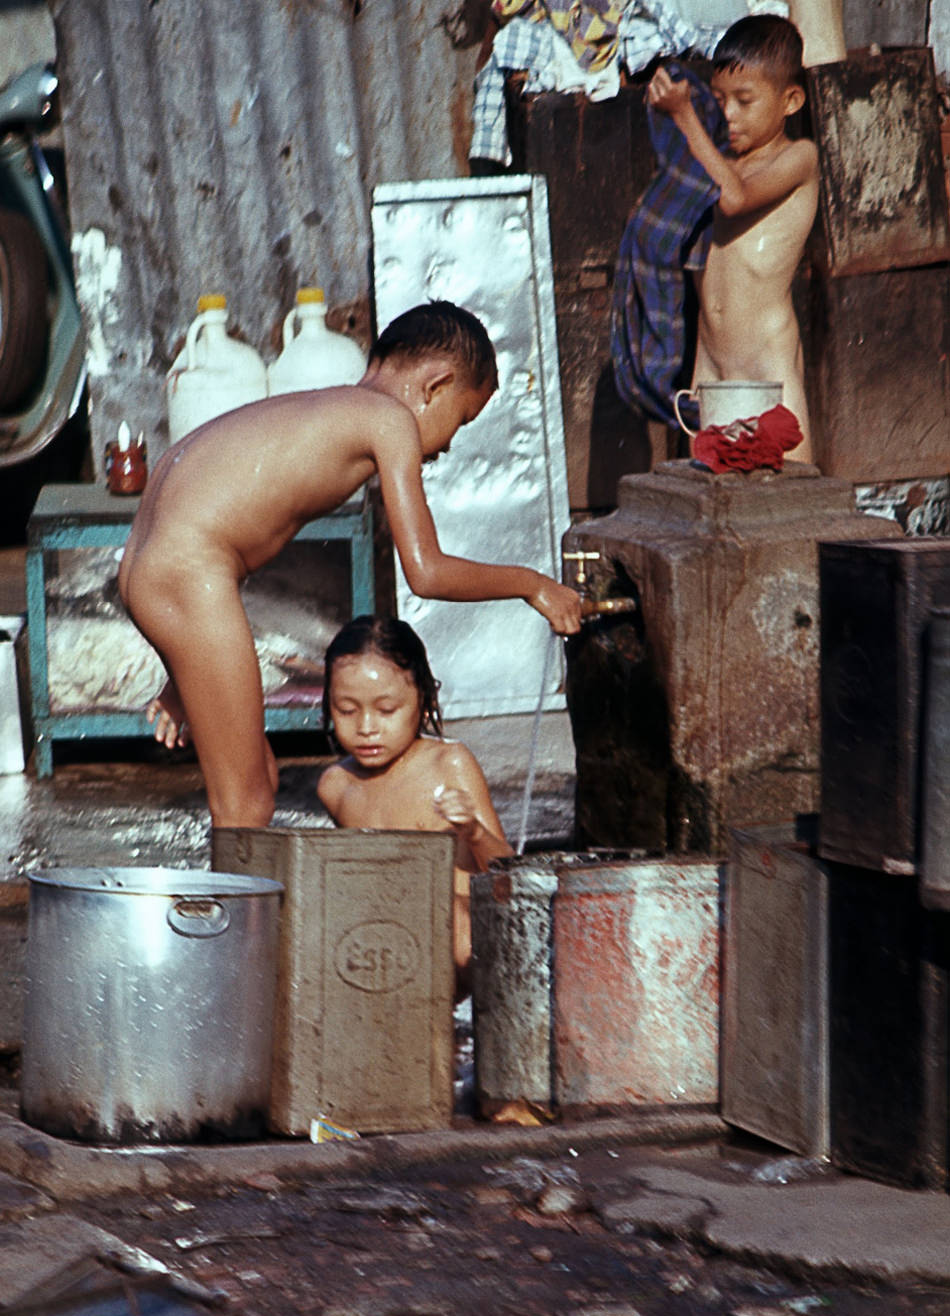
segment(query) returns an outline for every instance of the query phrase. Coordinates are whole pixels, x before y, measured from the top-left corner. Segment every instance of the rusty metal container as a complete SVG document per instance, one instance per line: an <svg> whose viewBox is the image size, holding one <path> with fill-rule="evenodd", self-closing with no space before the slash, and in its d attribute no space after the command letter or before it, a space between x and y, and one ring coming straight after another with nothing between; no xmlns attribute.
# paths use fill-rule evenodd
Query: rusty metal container
<svg viewBox="0 0 950 1316"><path fill-rule="evenodd" d="M943 263L928 267L893 270L834 279L812 274L805 308L800 314L815 457L824 474L859 483L946 476L948 466L946 433L950 424L950 379L945 369L950 343L950 265Z"/></svg>
<svg viewBox="0 0 950 1316"><path fill-rule="evenodd" d="M212 867L276 878L286 887L279 950L269 1125L277 1133L306 1137L313 1119L322 1115L361 1132L394 1132L447 1126L452 1114L453 1016L454 969L452 951L453 837L436 833L278 828L222 829L213 831Z"/></svg>
<svg viewBox="0 0 950 1316"><path fill-rule="evenodd" d="M477 1098L482 1114L491 1115L508 1102L524 1100L543 1108L576 1109L671 1102L714 1103L718 1089L718 870L715 863L645 857L643 851L544 852L497 861L488 873L476 875L472 881L473 1015Z"/></svg>
<svg viewBox="0 0 950 1316"><path fill-rule="evenodd" d="M914 880L841 864L828 865L829 912L830 1124L833 1163L845 1169L874 1179L911 1188L947 1189L950 1121L948 1040L950 1036L950 929L946 915L923 910Z"/></svg>
<svg viewBox="0 0 950 1316"><path fill-rule="evenodd" d="M497 859L486 873L474 875L471 882L472 956L472 995L476 1098L481 1112L490 1116L509 1101L525 1100L544 1108L552 1108L552 978L553 899L557 889L557 873L577 864L589 864L619 857L616 851L587 852L548 851Z"/></svg>
<svg viewBox="0 0 950 1316"><path fill-rule="evenodd" d="M828 867L815 857L809 839L802 839L801 829L789 824L732 830L726 874L722 1012L722 1117L729 1123L803 1155L821 1157L829 1155L828 944Z"/></svg>
<svg viewBox="0 0 950 1316"><path fill-rule="evenodd" d="M591 593L636 597L640 610L591 624L569 642L567 695L577 756L577 826L580 845L641 846L655 852L725 854L729 827L787 820L817 808L819 751L818 541L902 537L896 524L854 512L851 484L821 477L814 467L788 462L784 471L714 476L681 461L662 463L652 474L623 477L615 514L576 524L564 538L565 550L598 551L601 559L588 568Z"/></svg>
<svg viewBox="0 0 950 1316"><path fill-rule="evenodd" d="M820 546L821 648L821 812L818 852L824 857L893 874L913 875L918 861L920 720L926 634L931 610L950 607L950 539L901 539L889 542L827 543Z"/></svg>
<svg viewBox="0 0 950 1316"><path fill-rule="evenodd" d="M940 117L933 51L926 46L907 49L852 50L847 60L815 65L807 70L809 104L822 175L821 212L829 273L839 276L931 264L950 259L950 217L940 141Z"/></svg>
<svg viewBox="0 0 950 1316"><path fill-rule="evenodd" d="M551 1107L551 945L552 899L557 888L556 865L568 861L568 855L550 852L498 860L489 872L473 876L471 884L472 950L472 997L476 1098L482 1114L491 1115L508 1101L526 1100L543 1107Z"/></svg>
<svg viewBox="0 0 950 1316"><path fill-rule="evenodd" d="M917 49L850 50L848 59L807 69L810 115L821 168L821 208L810 250L810 268L800 282L802 332L816 460L824 473L862 483L947 474L947 431L950 418L950 382L945 366L950 344L950 220L941 145L939 104L932 51L921 44ZM876 8L872 25L886 26ZM896 45L878 36L879 44Z"/></svg>
<svg viewBox="0 0 950 1316"><path fill-rule="evenodd" d="M719 868L714 862L672 858L579 865L559 872L554 907L553 964L554 1097L559 1108L567 1110L677 1102L693 1104L716 1103L719 1092Z"/></svg>

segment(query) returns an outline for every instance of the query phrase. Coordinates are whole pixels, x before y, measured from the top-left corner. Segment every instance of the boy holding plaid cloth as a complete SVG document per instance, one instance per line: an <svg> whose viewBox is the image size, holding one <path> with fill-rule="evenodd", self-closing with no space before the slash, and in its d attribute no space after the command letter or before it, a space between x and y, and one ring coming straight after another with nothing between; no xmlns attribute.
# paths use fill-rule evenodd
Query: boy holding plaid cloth
<svg viewBox="0 0 950 1316"><path fill-rule="evenodd" d="M783 381L785 404L797 418L804 438L792 454L797 460L812 461L800 337L790 287L816 212L818 196L817 152L813 141L789 139L785 122L804 105L801 35L791 22L768 14L741 19L728 30L714 52L711 88L728 128L728 149L719 151L694 106L690 81L674 81L666 69L659 69L648 87L648 104L669 117L682 134L692 156L719 191L705 267L694 275L699 299L698 338L693 383L730 379Z"/></svg>

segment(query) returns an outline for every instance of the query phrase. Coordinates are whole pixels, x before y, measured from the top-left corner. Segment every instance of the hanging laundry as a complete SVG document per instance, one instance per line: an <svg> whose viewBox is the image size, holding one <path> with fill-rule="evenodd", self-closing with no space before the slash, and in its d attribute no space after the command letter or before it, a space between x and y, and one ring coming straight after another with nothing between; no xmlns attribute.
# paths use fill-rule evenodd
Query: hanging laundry
<svg viewBox="0 0 950 1316"><path fill-rule="evenodd" d="M571 3L567 0L496 0L492 7L497 17L508 20L495 36L490 58L476 76L470 158L508 165L512 164L507 135L505 82L507 72L526 71L525 94L549 91L582 92L593 102L618 94L621 67L634 74L658 56L694 51L702 56L710 54L725 29L683 20L672 0L628 0L624 3Z"/></svg>

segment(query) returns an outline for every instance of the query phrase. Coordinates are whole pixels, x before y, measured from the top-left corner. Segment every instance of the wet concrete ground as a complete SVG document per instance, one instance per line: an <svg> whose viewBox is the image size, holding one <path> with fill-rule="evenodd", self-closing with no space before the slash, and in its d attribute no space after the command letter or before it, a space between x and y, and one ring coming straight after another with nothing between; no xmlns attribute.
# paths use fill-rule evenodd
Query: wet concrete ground
<svg viewBox="0 0 950 1316"><path fill-rule="evenodd" d="M539 1316L779 1316L812 1312L840 1316L937 1316L950 1310L950 1292L924 1285L891 1286L834 1277L808 1278L704 1251L676 1236L683 1226L643 1230L625 1209L657 1155L636 1148L607 1146L552 1158L524 1157L426 1166L384 1178L284 1185L263 1175L244 1186L226 1188L211 1196L135 1197L83 1208L83 1217L143 1249L189 1280L225 1295L240 1311L259 1316L317 1313L328 1316ZM667 1152L672 1166L693 1165L709 1176L747 1181L778 1163L760 1151L709 1146Z"/></svg>

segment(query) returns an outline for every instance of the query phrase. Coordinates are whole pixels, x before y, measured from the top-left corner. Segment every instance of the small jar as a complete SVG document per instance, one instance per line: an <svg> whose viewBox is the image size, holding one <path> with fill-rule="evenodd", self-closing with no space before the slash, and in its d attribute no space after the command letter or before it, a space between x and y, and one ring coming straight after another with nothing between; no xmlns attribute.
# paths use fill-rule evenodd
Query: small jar
<svg viewBox="0 0 950 1316"><path fill-rule="evenodd" d="M122 450L116 440L106 443L105 452L105 468L106 482L110 493L118 495L136 495L141 493L145 487L147 479L147 454L145 441L134 443Z"/></svg>

